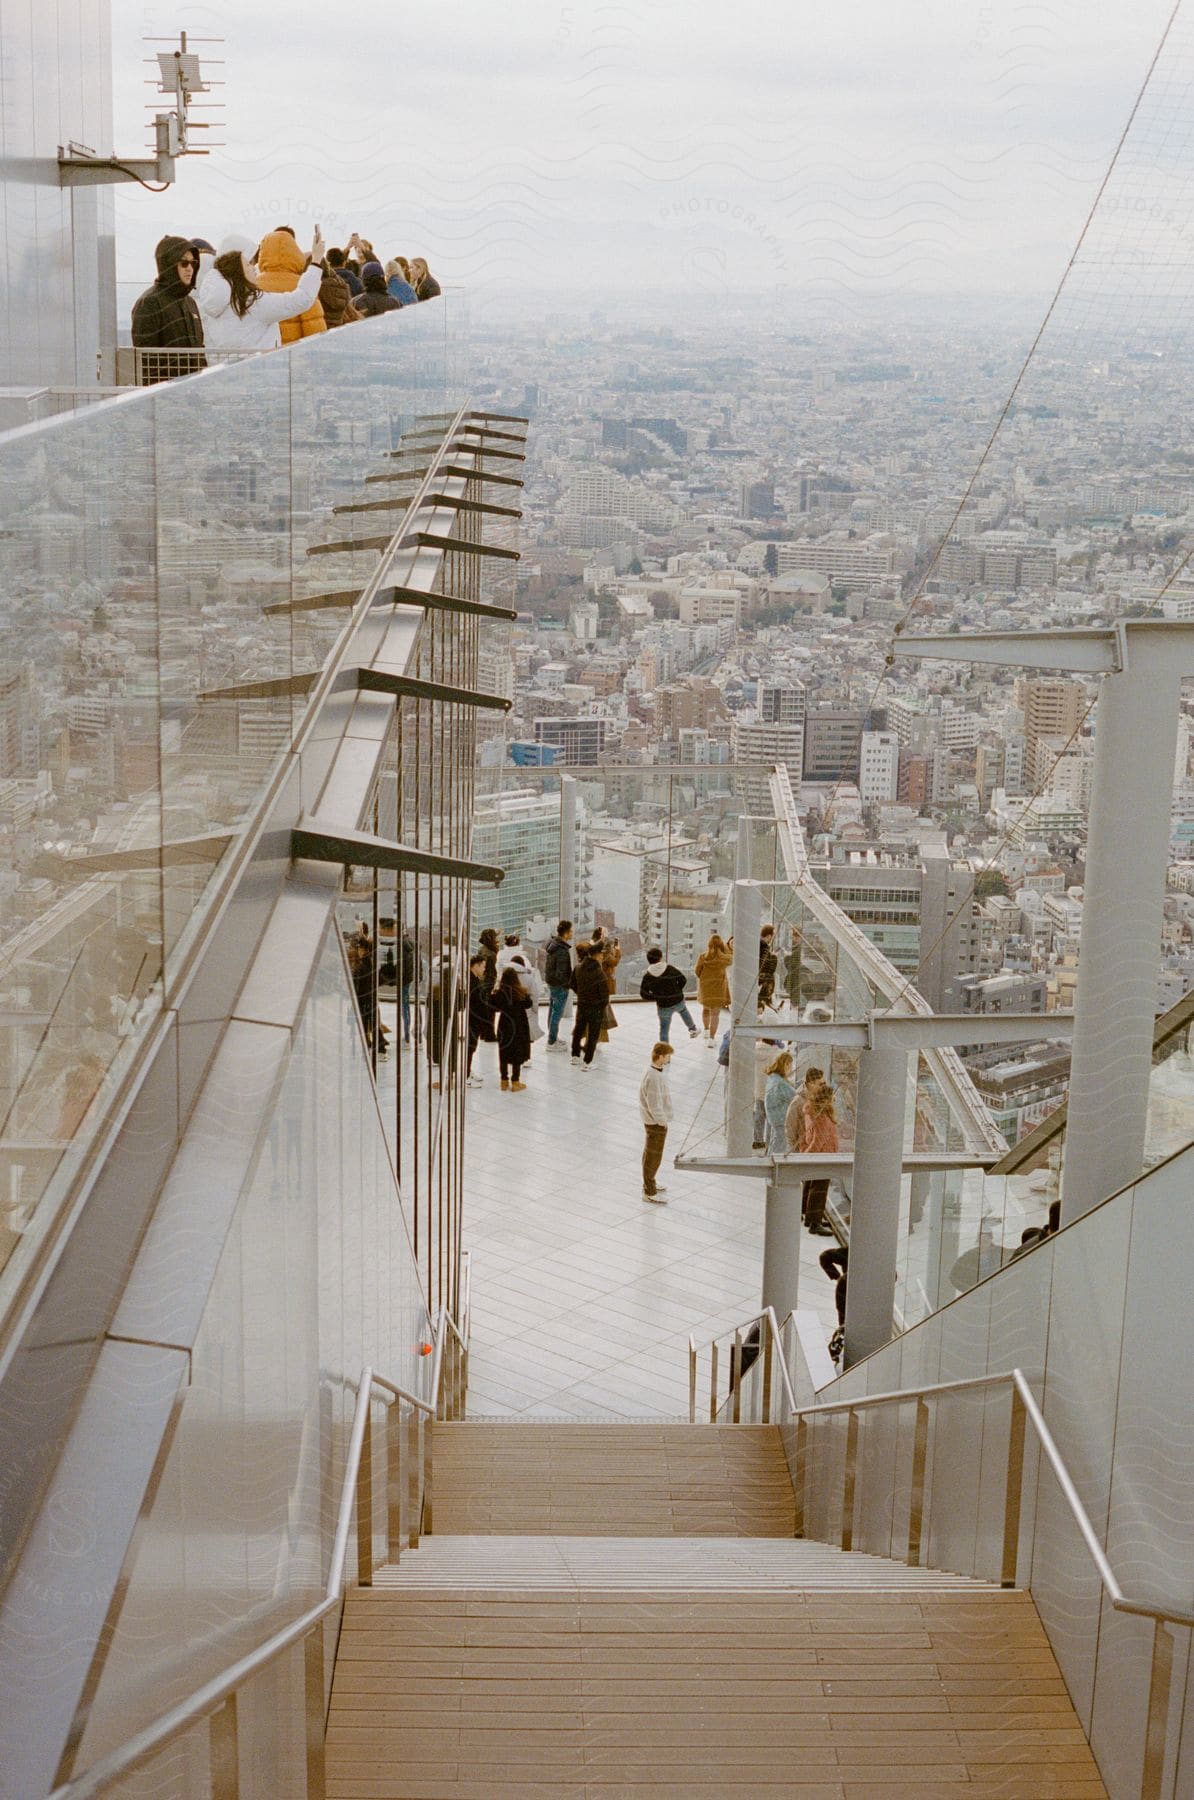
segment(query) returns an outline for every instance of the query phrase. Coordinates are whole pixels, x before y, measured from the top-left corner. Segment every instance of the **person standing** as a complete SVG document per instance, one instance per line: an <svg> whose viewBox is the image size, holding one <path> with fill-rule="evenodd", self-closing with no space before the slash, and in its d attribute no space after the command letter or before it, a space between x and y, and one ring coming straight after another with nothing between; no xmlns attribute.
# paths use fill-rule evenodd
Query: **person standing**
<svg viewBox="0 0 1194 1800"><path fill-rule="evenodd" d="M674 1050L665 1040L654 1045L650 1066L643 1077L639 1092L640 1115L644 1126L645 1138L642 1159L643 1200L663 1204L667 1189L657 1183L656 1177L662 1161L669 1123L673 1115L672 1099L667 1079L667 1068Z"/></svg>
<svg viewBox="0 0 1194 1800"><path fill-rule="evenodd" d="M483 929L479 936L480 953L486 958L486 970L484 980L487 994L491 994L497 982L497 961L500 945L496 928L491 927Z"/></svg>
<svg viewBox="0 0 1194 1800"><path fill-rule="evenodd" d="M205 368L203 325L194 291L200 255L184 237L166 235L155 246L157 277L153 285L139 296L132 309L131 332L134 348L165 351L161 357L146 356L141 359L141 381L146 385Z"/></svg>
<svg viewBox="0 0 1194 1800"><path fill-rule="evenodd" d="M436 1091L441 1088L444 1071L452 1069L456 1050L456 1031L455 1018L464 1001L452 979L452 954L446 949L434 974L427 1005L427 1036L429 1057L437 1072L431 1084Z"/></svg>
<svg viewBox="0 0 1194 1800"><path fill-rule="evenodd" d="M706 949L697 959L695 968L707 1047L712 1047L717 1041L717 1028L721 1011L729 1008L731 1001L727 971L732 963L732 948L715 932L710 935Z"/></svg>
<svg viewBox="0 0 1194 1800"><path fill-rule="evenodd" d="M616 973L622 954L618 940L610 938L603 927L597 927L592 934L592 948L599 959L606 978L611 998L616 989ZM607 1003L602 1029L599 1038L599 1043L609 1043L609 1030L617 1028L618 1022L611 1003Z"/></svg>
<svg viewBox="0 0 1194 1800"><path fill-rule="evenodd" d="M293 229L281 226L264 237L258 251L255 285L267 293L293 293L312 260L298 246ZM315 281L311 304L304 310L279 322L281 344L288 345L306 337L326 333L327 325L318 297L319 282Z"/></svg>
<svg viewBox="0 0 1194 1800"><path fill-rule="evenodd" d="M577 952L578 959L572 980L577 999L576 1012L571 1042L571 1056L573 1063L581 1063L583 1046L583 1066L586 1070L591 1066L608 1004L609 986L599 958L588 944L581 944Z"/></svg>
<svg viewBox="0 0 1194 1800"><path fill-rule="evenodd" d="M762 928L760 935L757 992L757 1005L759 1013L774 1006L774 996L778 965L778 958L774 948L774 926L767 925Z"/></svg>
<svg viewBox="0 0 1194 1800"><path fill-rule="evenodd" d="M469 974L468 1023L466 1085L474 1088L483 1085L483 1077L473 1072L473 1060L477 1045L481 1040L492 1041L494 1035L492 1006L484 985L485 957L477 951L471 960Z"/></svg>
<svg viewBox="0 0 1194 1800"><path fill-rule="evenodd" d="M805 1124L805 1109L815 1090L825 1079L823 1070L811 1065L806 1072L802 1085L797 1091L789 1106L785 1124L785 1132L787 1147L790 1152L799 1152L804 1146ZM802 1204L802 1216L806 1209Z"/></svg>
<svg viewBox="0 0 1194 1800"><path fill-rule="evenodd" d="M400 945L399 974L401 1016L404 1044L409 1045L411 1041L411 988L416 976L417 964L415 948L408 931L404 927Z"/></svg>
<svg viewBox="0 0 1194 1800"><path fill-rule="evenodd" d="M502 1091L524 1091L526 1085L519 1076L530 1055L529 1016L531 996L520 978L520 971L512 964L504 970L490 999L494 1014L499 1048L500 1081Z"/></svg>
<svg viewBox="0 0 1194 1800"><path fill-rule="evenodd" d="M559 1040L559 1028L572 986L573 954L571 947L572 922L566 918L558 922L555 934L547 945L545 960L545 976L549 991L548 1048L553 1047Z"/></svg>
<svg viewBox="0 0 1194 1800"><path fill-rule="evenodd" d="M805 1106L805 1114L803 1151L808 1154L837 1154L839 1141L834 1103L834 1091L826 1081L817 1084ZM804 1223L811 1234L830 1236L834 1234L824 1215L830 1180L826 1177L804 1183Z"/></svg>
<svg viewBox="0 0 1194 1800"><path fill-rule="evenodd" d="M796 1090L791 1078L793 1059L790 1051L782 1050L768 1065L764 1099L764 1106L768 1129L768 1150L771 1155L783 1155L786 1151L785 1121L790 1104L796 1098Z"/></svg>
<svg viewBox="0 0 1194 1800"><path fill-rule="evenodd" d="M784 1047L779 1039L755 1039L754 1054L753 1087L752 1149L766 1151L768 1147L768 1125L766 1113L765 1100L770 1068L776 1052Z"/></svg>
<svg viewBox="0 0 1194 1800"><path fill-rule="evenodd" d="M784 983L786 995L793 1010L799 1012L800 1002L802 943L800 931L793 927L791 943L784 960Z"/></svg>
<svg viewBox="0 0 1194 1800"><path fill-rule="evenodd" d="M669 1041L670 1025L674 1017L679 1015L688 1028L690 1037L696 1038L699 1034L685 1001L686 976L674 966L664 962L663 950L653 947L647 954L648 968L640 983L640 997L657 1005L660 1041L666 1045Z"/></svg>

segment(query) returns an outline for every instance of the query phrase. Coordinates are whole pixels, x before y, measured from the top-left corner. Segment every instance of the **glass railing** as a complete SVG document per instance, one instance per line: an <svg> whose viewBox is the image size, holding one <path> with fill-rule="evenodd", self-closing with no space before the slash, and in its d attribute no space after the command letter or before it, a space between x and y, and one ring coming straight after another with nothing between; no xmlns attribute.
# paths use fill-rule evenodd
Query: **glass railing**
<svg viewBox="0 0 1194 1800"><path fill-rule="evenodd" d="M397 529L402 510L334 515L337 507L390 491L361 486L418 418L457 406L461 355L444 305L411 309L0 437L0 564L5 598L0 687L0 1231L0 1305L49 1222L145 1039L186 973L192 945L220 891L221 876L273 782L308 705L304 677L322 666L345 626L347 606L289 611L296 598L359 594L377 566L377 542ZM273 683L273 691L229 693L247 683Z"/></svg>
<svg viewBox="0 0 1194 1800"><path fill-rule="evenodd" d="M948 1171L922 1178L924 1203L913 1206L906 1194L900 1268L900 1308L908 1325L953 1299L1020 1256L1050 1232L1050 1207L1055 1228L1065 1160L1066 1110L1063 1104L989 1170ZM1186 996L1157 1021L1149 1083L1145 1154L1142 1174L1194 1143L1194 996Z"/></svg>

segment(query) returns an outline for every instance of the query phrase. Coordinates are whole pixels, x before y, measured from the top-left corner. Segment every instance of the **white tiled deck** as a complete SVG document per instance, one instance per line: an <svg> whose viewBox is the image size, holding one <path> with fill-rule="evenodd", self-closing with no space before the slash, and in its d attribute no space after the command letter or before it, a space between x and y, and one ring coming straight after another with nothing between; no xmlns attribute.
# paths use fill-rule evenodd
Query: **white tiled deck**
<svg viewBox="0 0 1194 1800"><path fill-rule="evenodd" d="M500 1092L494 1046L480 1046L475 1064L486 1085L469 1091L464 1242L472 1255L472 1339L469 1386L470 1415L625 1419L688 1415L688 1333L700 1344L757 1313L760 1298L764 1187L762 1180L676 1172L670 1164L703 1100L701 1135L720 1114L722 1079L715 1055L675 1022L670 1080L676 1110L660 1179L669 1189L667 1206L648 1205L641 1198L642 1133L636 1093L657 1033L655 1007L633 1004L619 1007L620 1024L586 1073L562 1050L535 1044L523 1094ZM835 1325L832 1289L816 1262L826 1240L804 1236L800 1305L822 1315L827 1338Z"/></svg>

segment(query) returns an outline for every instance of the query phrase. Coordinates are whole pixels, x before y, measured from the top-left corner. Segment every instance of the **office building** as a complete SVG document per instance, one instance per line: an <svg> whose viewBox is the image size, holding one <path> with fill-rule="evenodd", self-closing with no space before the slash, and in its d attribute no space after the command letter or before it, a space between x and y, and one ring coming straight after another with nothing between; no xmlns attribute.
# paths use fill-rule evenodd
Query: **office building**
<svg viewBox="0 0 1194 1800"><path fill-rule="evenodd" d="M811 782L857 781L859 773L859 754L864 722L862 713L853 709L829 705L816 705L809 711L805 723L804 779Z"/></svg>
<svg viewBox="0 0 1194 1800"><path fill-rule="evenodd" d="M860 796L864 804L881 805L898 799L899 775L899 744L893 731L864 731L860 738L860 754L858 783Z"/></svg>

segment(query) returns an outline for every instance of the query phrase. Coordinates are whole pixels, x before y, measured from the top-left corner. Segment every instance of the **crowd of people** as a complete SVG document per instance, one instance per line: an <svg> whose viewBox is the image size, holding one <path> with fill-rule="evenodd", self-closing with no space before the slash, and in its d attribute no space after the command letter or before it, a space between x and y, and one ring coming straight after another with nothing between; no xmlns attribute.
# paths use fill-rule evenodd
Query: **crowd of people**
<svg viewBox="0 0 1194 1800"><path fill-rule="evenodd" d="M202 237L164 236L155 247L156 280L135 302L132 314L133 347L175 353L171 366L149 371L150 380L205 367L205 351L241 353L268 350L360 320L438 297L442 291L423 258L396 255L384 261L373 245L354 232L343 247L327 247L317 226L309 250L303 251L291 226L280 226L259 240L232 233L216 247Z"/></svg>

